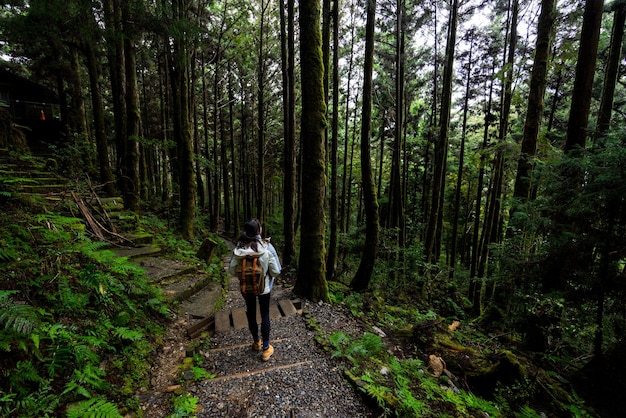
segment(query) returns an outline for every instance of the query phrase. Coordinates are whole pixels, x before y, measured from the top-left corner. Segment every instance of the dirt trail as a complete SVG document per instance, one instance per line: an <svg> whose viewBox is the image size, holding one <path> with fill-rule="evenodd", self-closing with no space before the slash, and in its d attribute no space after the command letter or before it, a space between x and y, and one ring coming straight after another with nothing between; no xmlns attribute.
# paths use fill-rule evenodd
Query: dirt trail
<svg viewBox="0 0 626 418"><path fill-rule="evenodd" d="M194 354L187 351L191 341L186 334L186 329L199 320L186 312L186 304L182 303L180 313L174 315L165 335L163 348L156 353L149 389L139 395L143 417L165 417L172 413L171 397L175 394L186 393L198 399L197 417L371 417L376 415L343 377L341 365L315 344L316 332L307 325L309 319L314 319L328 332L339 331L357 335L364 332L363 326L338 307L326 304L313 304L305 300L297 306L302 309L297 313L286 316L280 315L272 320L271 340L276 351L269 362L262 362L258 353L251 350L251 337L246 327L219 332L201 341L195 353L204 359L202 367L216 377L209 380L182 380L180 368L186 357ZM238 279L231 278L222 311L235 311L245 306L239 291ZM288 286L277 284L272 291L272 302L296 299ZM225 266L231 256L224 257Z"/></svg>

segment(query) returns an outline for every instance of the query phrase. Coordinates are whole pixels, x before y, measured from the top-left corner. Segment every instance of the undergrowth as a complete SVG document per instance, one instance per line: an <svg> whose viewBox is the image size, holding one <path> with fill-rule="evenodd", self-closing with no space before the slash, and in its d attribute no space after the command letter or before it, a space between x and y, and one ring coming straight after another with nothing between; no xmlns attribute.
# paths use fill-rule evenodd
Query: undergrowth
<svg viewBox="0 0 626 418"><path fill-rule="evenodd" d="M574 394L552 398L550 402L537 404L538 400L559 392L557 380L539 371L529 374L525 367L534 367L531 363L525 366L520 363L525 360L498 346L493 336L486 335L464 318L461 329L457 329L459 320L450 331L448 326L456 322L440 316L427 304L398 302L404 297L387 293L380 289L364 293L351 292L343 283L330 282L331 301L348 307L352 314L368 324L373 331L357 336L340 332L328 335L318 328L318 341L327 347L334 357L346 360L346 374L356 387L377 405L384 416L449 417L534 417L545 416L548 411L556 416L591 416L580 399ZM505 358L503 363L518 367L520 376L509 382L498 382L492 397L479 396L467 380L467 375L477 371L483 379L489 379L497 370L498 358ZM440 375L436 374L429 363L429 356L435 352L454 363L465 362L466 371L457 371L458 376L448 370Z"/></svg>
<svg viewBox="0 0 626 418"><path fill-rule="evenodd" d="M82 220L53 213L38 207L22 207L14 203L10 213L2 213L0 225L0 260L2 264L0 286L0 416L41 417L65 415L69 417L90 416L121 416L138 408L134 392L146 379L154 340L162 331L161 321L165 318L166 308L160 291L149 284L141 268L125 258L118 257L102 243L91 241L85 232Z"/></svg>
<svg viewBox="0 0 626 418"><path fill-rule="evenodd" d="M421 360L414 358L400 359L388 353L386 344L380 336L368 333L357 339L340 332L328 336L328 341L331 347L333 356L348 359L352 366L345 373L357 383L357 387L375 401L381 411L387 416L445 417L476 416L485 413L492 417L503 417L508 415L499 406L453 386L444 385L436 379Z"/></svg>

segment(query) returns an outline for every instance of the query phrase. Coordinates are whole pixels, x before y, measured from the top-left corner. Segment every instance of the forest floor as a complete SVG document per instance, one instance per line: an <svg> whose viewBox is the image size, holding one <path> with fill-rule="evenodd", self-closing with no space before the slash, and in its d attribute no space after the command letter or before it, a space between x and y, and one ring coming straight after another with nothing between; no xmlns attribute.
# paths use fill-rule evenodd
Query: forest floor
<svg viewBox="0 0 626 418"><path fill-rule="evenodd" d="M178 305L163 337L163 344L155 355L148 386L138 394L144 417L165 417L173 415L176 398L196 398L196 417L333 417L346 416L372 417L380 414L370 407L343 376L340 362L318 346L315 340L316 331L309 325L312 319L326 332L332 333L338 331L357 336L365 332L367 328L339 305L299 301L300 309L293 315L273 317L271 337L275 352L269 361L263 363L259 354L251 349L251 338L247 327L230 329L212 334L206 333L192 340L186 330L202 317L211 315L222 290L213 286L209 286ZM231 277L220 311L239 310L245 306L239 290L238 279ZM277 283L272 292L272 301L276 302L287 299L296 299L288 283ZM153 262L147 274L159 275L158 262ZM196 373L199 367L210 375ZM226 267L229 256L223 259Z"/></svg>

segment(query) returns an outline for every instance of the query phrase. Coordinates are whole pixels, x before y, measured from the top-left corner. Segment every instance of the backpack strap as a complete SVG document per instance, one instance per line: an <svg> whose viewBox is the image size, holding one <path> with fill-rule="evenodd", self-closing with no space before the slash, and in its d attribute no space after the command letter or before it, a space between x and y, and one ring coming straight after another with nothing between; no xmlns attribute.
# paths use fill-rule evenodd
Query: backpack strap
<svg viewBox="0 0 626 418"><path fill-rule="evenodd" d="M244 293L245 293L246 289L246 282L245 277L246 265L247 257L245 257L242 259L241 278L240 282L241 286L241 292Z"/></svg>
<svg viewBox="0 0 626 418"><path fill-rule="evenodd" d="M256 294L260 294L259 283L256 276L254 276L253 281L254 290ZM257 268L257 265L258 257L254 257L253 261L253 265L252 269L253 273L256 272Z"/></svg>

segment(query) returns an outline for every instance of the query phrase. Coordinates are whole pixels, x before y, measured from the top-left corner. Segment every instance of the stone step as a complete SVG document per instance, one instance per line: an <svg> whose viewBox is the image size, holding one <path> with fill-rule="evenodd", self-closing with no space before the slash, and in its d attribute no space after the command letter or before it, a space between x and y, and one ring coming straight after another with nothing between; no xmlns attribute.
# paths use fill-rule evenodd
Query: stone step
<svg viewBox="0 0 626 418"><path fill-rule="evenodd" d="M179 302L190 298L209 286L215 288L220 286L213 281L212 277L204 272L196 271L195 273L187 274L177 277L177 280L162 287L165 298L170 302L175 301Z"/></svg>
<svg viewBox="0 0 626 418"><path fill-rule="evenodd" d="M70 188L69 184L61 184L57 183L49 184L39 184L35 183L26 183L18 185L18 189L26 193L33 194L41 194L60 193L66 191Z"/></svg>
<svg viewBox="0 0 626 418"><path fill-rule="evenodd" d="M115 248L114 251L118 256L122 257L126 257L129 259L137 259L145 257L152 257L158 255L162 253L162 249L157 246L142 246L140 247L133 247Z"/></svg>

